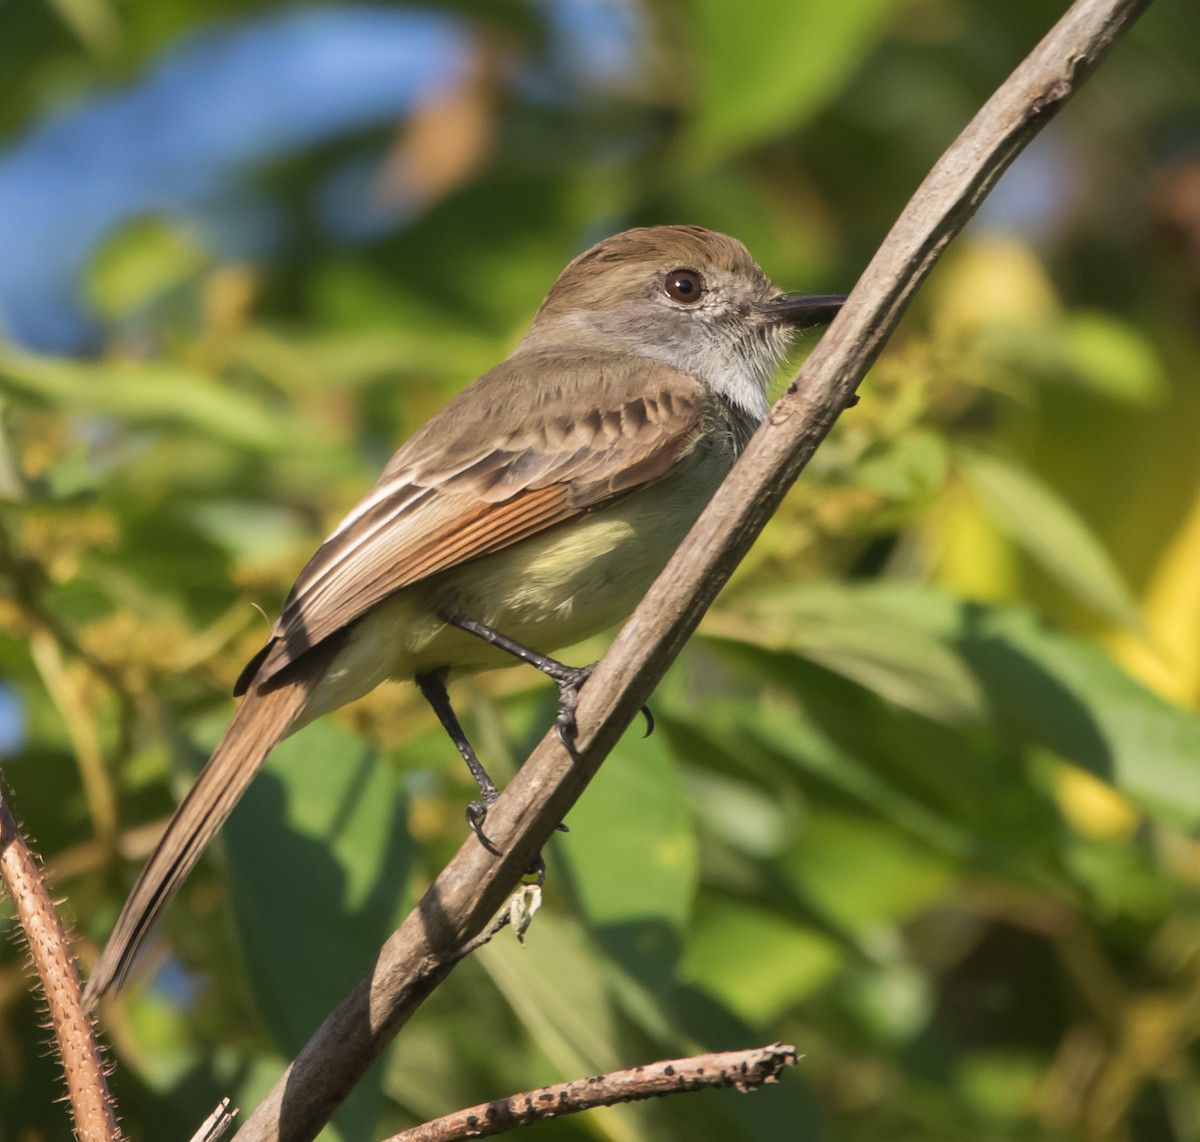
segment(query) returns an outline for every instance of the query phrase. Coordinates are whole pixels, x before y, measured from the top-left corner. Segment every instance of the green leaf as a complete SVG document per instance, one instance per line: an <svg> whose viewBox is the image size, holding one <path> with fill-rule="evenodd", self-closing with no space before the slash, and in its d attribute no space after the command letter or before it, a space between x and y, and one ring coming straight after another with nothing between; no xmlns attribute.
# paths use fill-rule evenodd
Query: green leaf
<svg viewBox="0 0 1200 1142"><path fill-rule="evenodd" d="M616 1008L605 987L599 963L582 930L546 909L540 914L523 945L505 930L480 951L478 959L555 1069L543 1082L605 1072L626 1066ZM644 1116L629 1106L605 1114L597 1123L600 1135L618 1142L634 1142L651 1137L639 1126Z"/></svg>
<svg viewBox="0 0 1200 1142"><path fill-rule="evenodd" d="M105 243L94 256L87 292L94 307L105 319L114 320L140 309L199 276L211 261L211 256L190 240L179 226L158 218L144 218L123 227Z"/></svg>
<svg viewBox="0 0 1200 1142"><path fill-rule="evenodd" d="M121 36L121 24L113 5L107 0L51 0L51 6L55 9L63 23L69 27L87 49L98 56L107 56L118 46Z"/></svg>
<svg viewBox="0 0 1200 1142"><path fill-rule="evenodd" d="M686 974L750 1023L763 1023L775 1018L823 985L840 966L842 951L833 940L787 918L735 899L707 896L698 903L684 967Z"/></svg>
<svg viewBox="0 0 1200 1142"><path fill-rule="evenodd" d="M922 429L908 429L883 446L870 449L855 466L854 473L858 483L900 503L915 500L939 489L944 482L948 461L947 439L939 433Z"/></svg>
<svg viewBox="0 0 1200 1142"><path fill-rule="evenodd" d="M858 814L828 810L809 821L784 861L788 874L805 893L848 930L868 933L883 924L906 920L947 893L957 864L901 832Z"/></svg>
<svg viewBox="0 0 1200 1142"><path fill-rule="evenodd" d="M694 129L696 147L710 160L731 150L741 150L799 125L828 99L866 56L896 6L893 0L846 0L833 6L821 0L797 0L783 5L776 0L741 0L734 16L726 0L695 0L702 88Z"/></svg>
<svg viewBox="0 0 1200 1142"><path fill-rule="evenodd" d="M747 672L766 693L760 701L709 702L705 714L707 737L725 729L725 739L740 742L743 756L750 757L763 747L782 759L810 798L859 806L939 851L955 856L967 854L972 844L971 833L952 817L968 817L978 801L979 776L962 766L960 752L950 755L945 746L958 736L910 715L901 720L897 711L867 691L789 653L766 651L745 643L705 640L732 668ZM933 765L926 760L926 742L913 729L924 729L934 737Z"/></svg>
<svg viewBox="0 0 1200 1142"><path fill-rule="evenodd" d="M986 699L976 680L958 655L945 641L894 609L876 607L857 587L835 583L806 583L759 591L739 608L754 620L755 626L735 628L745 640L767 648L791 650L909 710L950 725L978 723L986 714Z"/></svg>
<svg viewBox="0 0 1200 1142"><path fill-rule="evenodd" d="M817 792L835 794L834 803L846 798L934 849L951 856L963 856L972 850L971 826L977 825L978 792L994 778L988 766L963 771L962 762L972 751L961 743L955 752L945 748L959 736L874 700L866 703L854 700L856 687L822 685L822 681L840 682L811 669L790 681L807 702L819 703L825 708L799 720L795 709L773 704L757 712L744 731L789 760ZM935 764L926 763L918 774L924 754L933 743L944 747ZM957 771L957 781L949 780L951 769ZM887 744L873 748L871 742L881 740Z"/></svg>
<svg viewBox="0 0 1200 1142"><path fill-rule="evenodd" d="M387 1095L401 1105L417 1123L435 1118L456 1107L469 1106L500 1091L518 1091L538 1086L557 1075L547 1075L545 1063L536 1060L515 1023L510 1007L476 957L470 957L426 999L418 1016L406 1025L386 1055L384 1084ZM515 942L507 930L495 939ZM497 1051L496 1042L502 1037L505 1049ZM496 1034L483 1033L494 1027ZM530 938L537 939L536 928Z"/></svg>
<svg viewBox="0 0 1200 1142"><path fill-rule="evenodd" d="M76 444L68 449L58 461L49 468L35 490L36 498L63 501L95 496L98 484L98 477L91 459L91 451L85 444Z"/></svg>
<svg viewBox="0 0 1200 1142"><path fill-rule="evenodd" d="M1067 361L1081 382L1101 393L1136 405L1151 406L1158 404L1167 392L1167 381L1162 367L1148 339L1128 324L1100 310L1070 313L1066 318L1065 333Z"/></svg>
<svg viewBox="0 0 1200 1142"><path fill-rule="evenodd" d="M672 979L698 878L697 846L682 779L667 753L665 737L640 738L636 727L628 733L570 815L571 833L557 841L556 851L563 858L584 913L602 945L638 980L655 990L667 986ZM619 828L621 842L613 841Z"/></svg>
<svg viewBox="0 0 1200 1142"><path fill-rule="evenodd" d="M404 802L398 780L370 748L327 721L320 721L278 747L224 828L234 912L258 1008L284 1054L293 1056L370 962L391 929L399 903L405 894L410 855ZM371 1137L381 1097L381 1074L376 1067L357 1088L335 1120L347 1139Z"/></svg>
<svg viewBox="0 0 1200 1142"><path fill-rule="evenodd" d="M120 541L112 549L94 554L89 561L89 570L117 600L139 613L174 615L187 614L212 622L236 597L230 584L230 565L223 548L193 527L190 522L164 513L139 512L125 516Z"/></svg>
<svg viewBox="0 0 1200 1142"><path fill-rule="evenodd" d="M729 844L742 853L757 860L771 860L783 849L793 824L796 807L779 798L776 794L755 784L700 767L698 751L692 749L689 758L691 765L687 774L687 783L698 818L708 832ZM712 756L718 743L711 732L705 734L702 745L707 747L705 761Z"/></svg>
<svg viewBox="0 0 1200 1142"><path fill-rule="evenodd" d="M1116 567L1096 536L1070 505L1032 474L991 456L962 449L957 454L959 465L993 521L1068 590L1110 619L1128 628L1141 624L1137 606Z"/></svg>
<svg viewBox="0 0 1200 1142"><path fill-rule="evenodd" d="M1066 634L1048 630L1031 614L1021 609L988 607L925 588L890 584L861 588L873 605L902 613L955 646L987 695L992 719L999 731L1014 743L1040 745L1102 777L1168 819L1191 825L1200 822L1200 723L1191 713L1174 706L1133 679L1098 648Z"/></svg>
<svg viewBox="0 0 1200 1142"><path fill-rule="evenodd" d="M800 1139L804 1142L829 1142L832 1136L814 1084L820 1081L802 1066L783 1075L780 1084L762 1092L767 1097L747 1099L734 1090L715 1091L703 1100L670 1100L667 1104L675 1129L661 1133L661 1139L690 1139L696 1142L758 1142L763 1139ZM688 1038L688 1051L694 1051L700 1047L717 1050L737 1049L763 1040L763 1025L746 1021L700 985L684 985L675 989L673 1007Z"/></svg>
<svg viewBox="0 0 1200 1142"><path fill-rule="evenodd" d="M84 363L23 352L10 346L0 346L0 390L70 411L110 415L135 424L161 425L200 431L250 451L271 452L309 447L315 437L313 428L279 409L267 409L262 403L216 381L173 364L124 362Z"/></svg>

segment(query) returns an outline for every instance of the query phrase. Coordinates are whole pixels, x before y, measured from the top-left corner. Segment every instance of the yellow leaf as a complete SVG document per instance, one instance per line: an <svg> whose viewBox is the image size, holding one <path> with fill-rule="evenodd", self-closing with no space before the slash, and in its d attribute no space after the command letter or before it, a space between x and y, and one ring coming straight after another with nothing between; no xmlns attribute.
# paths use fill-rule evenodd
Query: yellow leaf
<svg viewBox="0 0 1200 1142"><path fill-rule="evenodd" d="M1026 244L1011 237L985 236L964 244L933 282L933 302L930 307L942 334L972 334L985 327L997 325L1032 325L1059 317L1057 297L1041 263Z"/></svg>
<svg viewBox="0 0 1200 1142"><path fill-rule="evenodd" d="M1011 544L983 510L978 501L961 482L949 487L936 509L930 513L925 528L930 564L934 569L937 584L967 598L979 600L1011 600L1019 596L1017 561Z"/></svg>
<svg viewBox="0 0 1200 1142"><path fill-rule="evenodd" d="M1160 558L1149 580L1143 602L1143 615L1148 637L1139 638L1127 633L1112 636L1111 645L1114 656L1134 676L1168 699L1193 709L1200 708L1200 572L1200 495L1198 491L1190 509Z"/></svg>
<svg viewBox="0 0 1200 1142"><path fill-rule="evenodd" d="M1065 820L1074 829L1085 836L1100 840L1120 840L1130 838L1139 825L1140 817L1127 798L1110 785L1079 767L1060 761L1055 770L1053 780L1053 793Z"/></svg>

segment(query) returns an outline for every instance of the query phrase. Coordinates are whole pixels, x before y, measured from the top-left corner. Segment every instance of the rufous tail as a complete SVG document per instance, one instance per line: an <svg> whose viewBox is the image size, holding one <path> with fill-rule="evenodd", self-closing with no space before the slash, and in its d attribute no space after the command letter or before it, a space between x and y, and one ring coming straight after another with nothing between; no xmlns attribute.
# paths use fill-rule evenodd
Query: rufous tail
<svg viewBox="0 0 1200 1142"><path fill-rule="evenodd" d="M232 722L194 784L170 820L163 835L136 882L85 989L85 1002L90 1006L106 991L123 983L137 953L167 902L188 874L262 766L273 747L286 735L304 709L311 683L311 674L265 692L252 688L243 699Z"/></svg>

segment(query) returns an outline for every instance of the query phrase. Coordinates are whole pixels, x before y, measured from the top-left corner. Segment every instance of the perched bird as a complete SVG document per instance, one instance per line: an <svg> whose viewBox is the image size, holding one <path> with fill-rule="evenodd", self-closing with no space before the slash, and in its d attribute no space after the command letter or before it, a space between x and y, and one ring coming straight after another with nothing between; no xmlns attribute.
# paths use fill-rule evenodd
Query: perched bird
<svg viewBox="0 0 1200 1142"><path fill-rule="evenodd" d="M234 690L243 699L226 733L175 814L137 881L86 989L90 1002L123 979L156 918L278 742L313 719L360 697L387 679L416 681L478 781L480 797L468 807L468 821L486 845L483 819L497 792L459 725L445 689L449 677L525 661L546 673L560 686L559 737L571 744L575 698L590 668L574 669L545 656L626 618L671 555L767 413L765 387L797 329L831 321L842 298L788 296L774 287L739 241L694 225L632 229L605 239L568 263L511 356L465 389L399 448L372 490L355 506L302 570L262 651L246 666Z"/></svg>

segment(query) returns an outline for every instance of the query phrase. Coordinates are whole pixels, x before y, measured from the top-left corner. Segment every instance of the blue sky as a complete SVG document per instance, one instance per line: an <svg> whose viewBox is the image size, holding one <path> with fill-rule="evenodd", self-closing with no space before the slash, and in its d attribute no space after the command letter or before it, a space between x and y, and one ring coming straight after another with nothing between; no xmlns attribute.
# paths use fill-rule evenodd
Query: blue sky
<svg viewBox="0 0 1200 1142"><path fill-rule="evenodd" d="M96 248L124 222L154 214L186 222L219 255L237 258L260 256L276 237L271 206L249 177L272 159L329 142L339 136L400 121L415 105L460 81L473 56L476 33L469 23L437 10L374 5L286 9L202 30L166 50L137 81L124 89L99 93L32 127L0 154L0 335L46 353L80 353L96 346L100 330L79 297L80 280ZM562 0L539 8L549 25L554 71L548 82L584 83L613 77L628 65L635 36L632 7L618 0ZM528 82L526 95L545 95L546 85Z"/></svg>

